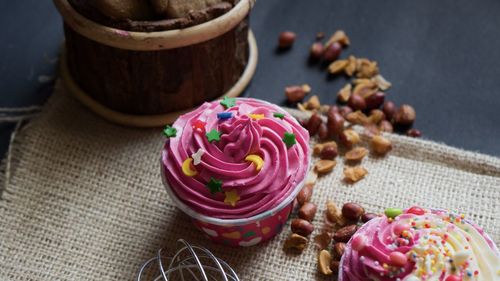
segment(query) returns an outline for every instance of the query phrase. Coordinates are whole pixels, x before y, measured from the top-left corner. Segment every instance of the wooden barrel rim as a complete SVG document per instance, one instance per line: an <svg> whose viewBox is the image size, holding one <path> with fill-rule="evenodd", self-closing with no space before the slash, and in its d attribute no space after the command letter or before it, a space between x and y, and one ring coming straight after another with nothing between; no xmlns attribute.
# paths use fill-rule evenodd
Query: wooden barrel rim
<svg viewBox="0 0 500 281"><path fill-rule="evenodd" d="M163 50L177 48L204 42L217 37L235 28L249 13L256 0L240 0L230 11L219 17L201 24L182 29L153 32L136 32L118 29L102 25L88 19L77 12L71 5L68 0L53 0L56 6L63 18L66 24L70 26L73 30L90 39L105 45L127 50L144 51Z"/></svg>
<svg viewBox="0 0 500 281"><path fill-rule="evenodd" d="M78 100L96 114L111 122L127 126L148 128L146 127L160 127L174 122L178 116L194 109L193 108L165 114L153 115L136 115L126 114L112 110L94 100L79 87L73 79L69 71L64 49L61 58L61 77L68 91ZM232 97L239 96L250 82L255 72L258 58L258 51L255 37L250 29L248 33L249 53L248 62L244 71L238 81L224 94L220 98L225 96Z"/></svg>

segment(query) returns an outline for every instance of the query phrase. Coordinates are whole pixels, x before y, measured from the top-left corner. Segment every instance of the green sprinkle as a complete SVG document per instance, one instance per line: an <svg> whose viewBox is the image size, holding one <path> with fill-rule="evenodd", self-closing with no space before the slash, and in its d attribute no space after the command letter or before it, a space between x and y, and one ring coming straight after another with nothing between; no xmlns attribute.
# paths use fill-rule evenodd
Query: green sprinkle
<svg viewBox="0 0 500 281"><path fill-rule="evenodd" d="M222 181L220 180L214 179L216 178L211 177L209 182L208 182L206 186L209 190L211 194L214 194L218 192L222 192Z"/></svg>
<svg viewBox="0 0 500 281"><path fill-rule="evenodd" d="M217 141L221 141L220 140L221 133L216 130L217 129L212 129L210 132L206 133L206 136L209 142Z"/></svg>
<svg viewBox="0 0 500 281"><path fill-rule="evenodd" d="M244 239L245 238L248 238L256 235L257 234L253 231L250 231L243 234Z"/></svg>
<svg viewBox="0 0 500 281"><path fill-rule="evenodd" d="M285 116L283 113L275 112L274 111L273 116L280 119L283 119Z"/></svg>
<svg viewBox="0 0 500 281"><path fill-rule="evenodd" d="M221 102L219 103L222 105L227 109L236 105L236 99L234 98L232 98L225 96Z"/></svg>
<svg viewBox="0 0 500 281"><path fill-rule="evenodd" d="M168 125L164 128L163 133L167 138L174 137L176 136L177 130L173 127L172 127L169 125Z"/></svg>
<svg viewBox="0 0 500 281"><path fill-rule="evenodd" d="M288 149L289 148L296 144L296 136L292 133L285 132L284 134L283 141L286 145Z"/></svg>
<svg viewBox="0 0 500 281"><path fill-rule="evenodd" d="M387 208L385 211L385 215L390 218L394 218L402 214L403 212L403 210L398 208Z"/></svg>

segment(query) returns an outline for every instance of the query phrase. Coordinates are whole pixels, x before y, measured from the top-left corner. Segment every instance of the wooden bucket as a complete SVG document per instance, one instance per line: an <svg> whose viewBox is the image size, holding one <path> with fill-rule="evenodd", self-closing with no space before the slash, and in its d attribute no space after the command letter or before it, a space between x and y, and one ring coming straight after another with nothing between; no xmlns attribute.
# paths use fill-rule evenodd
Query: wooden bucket
<svg viewBox="0 0 500 281"><path fill-rule="evenodd" d="M69 91L79 100L94 112L110 121L120 124L141 127L157 127L173 122L178 115L188 111L204 102L226 96L238 96L248 84L254 74L257 62L257 49L254 37L248 27L248 16L255 0L241 0L228 12L210 21L183 29L149 32L128 31L102 25L87 18L78 13L67 0L53 0L63 18L66 41L61 63L61 76Z"/></svg>

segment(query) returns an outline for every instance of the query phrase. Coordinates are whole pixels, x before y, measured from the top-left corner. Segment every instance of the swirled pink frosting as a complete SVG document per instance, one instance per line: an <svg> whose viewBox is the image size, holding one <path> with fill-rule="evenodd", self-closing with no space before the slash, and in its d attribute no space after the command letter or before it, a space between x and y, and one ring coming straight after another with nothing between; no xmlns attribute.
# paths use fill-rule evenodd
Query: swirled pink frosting
<svg viewBox="0 0 500 281"><path fill-rule="evenodd" d="M445 211L429 210L419 214L409 213L407 209L403 214L398 216L393 220L383 216L370 221L357 231L347 245L343 256L339 281L369 281L373 280L382 281L452 281L458 280L467 281L500 281L500 256L494 244L482 229L458 216Z"/></svg>
<svg viewBox="0 0 500 281"><path fill-rule="evenodd" d="M293 117L276 105L249 98L237 98L235 106L226 109L217 101L205 103L195 110L179 117L172 126L177 130L177 135L168 139L162 153L162 158L165 176L169 186L183 203L198 213L212 217L224 219L248 218L272 209L289 196L304 179L308 168L309 158L308 133ZM234 206L224 203L224 192L211 193L207 186L211 178L222 181L222 191L236 191L240 198ZM204 150L200 163L194 167L199 172L194 176L188 176L182 172L182 163L200 148ZM259 155L265 162L259 172L253 163L244 159L249 155ZM222 133L219 141L209 142L205 133L215 129ZM283 139L285 132L294 133L297 142L288 148ZM205 122L205 132L194 130L192 125L199 121ZM233 117L226 119L218 119L217 114L222 112L231 112ZM249 114L265 115L262 119L252 119ZM274 117L274 112L283 114L284 118Z"/></svg>

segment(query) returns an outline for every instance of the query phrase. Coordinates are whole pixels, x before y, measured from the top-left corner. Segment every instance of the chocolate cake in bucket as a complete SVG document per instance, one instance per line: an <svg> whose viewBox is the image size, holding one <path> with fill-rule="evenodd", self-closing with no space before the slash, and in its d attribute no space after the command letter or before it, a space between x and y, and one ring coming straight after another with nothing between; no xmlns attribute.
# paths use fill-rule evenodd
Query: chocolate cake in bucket
<svg viewBox="0 0 500 281"><path fill-rule="evenodd" d="M293 117L276 105L250 98L226 98L210 103L205 103L195 110L180 116L174 124L165 128L164 133L168 138L162 151L161 171L168 194L179 208L193 219L194 223L207 237L216 242L232 246L251 246L270 239L281 231L293 207L293 201L302 186L309 168L309 134Z"/></svg>
<svg viewBox="0 0 500 281"><path fill-rule="evenodd" d="M119 1L113 0L84 1L80 0L53 0L63 18L66 41L61 63L61 76L70 93L96 113L109 120L120 124L144 127L160 126L174 121L177 116L205 102L224 96L237 96L242 92L253 76L257 60L257 52L255 40L248 27L248 16L255 0L192 0L188 1L134 0Z"/></svg>

